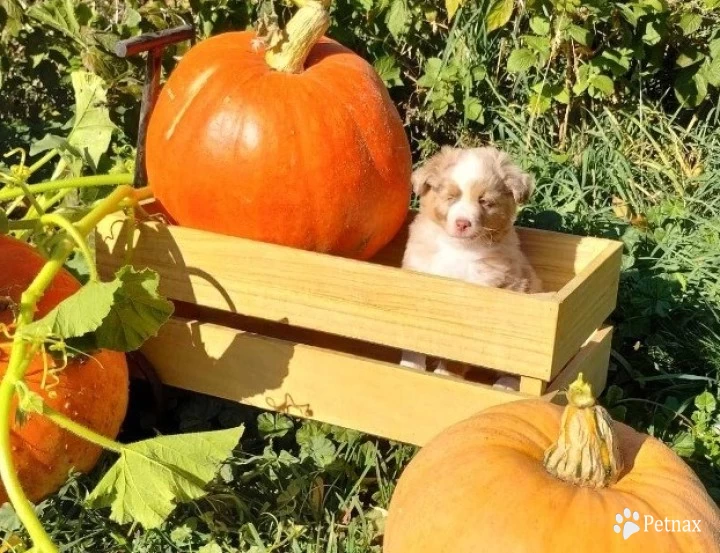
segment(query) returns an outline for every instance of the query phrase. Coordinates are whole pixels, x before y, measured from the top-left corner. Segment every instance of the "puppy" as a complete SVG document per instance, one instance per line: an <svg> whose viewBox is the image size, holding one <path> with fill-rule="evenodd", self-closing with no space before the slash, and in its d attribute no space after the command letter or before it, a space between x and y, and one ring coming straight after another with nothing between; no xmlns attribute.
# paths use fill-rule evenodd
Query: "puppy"
<svg viewBox="0 0 720 553"><path fill-rule="evenodd" d="M521 250L514 225L518 205L526 203L533 190L533 179L514 164L508 155L493 147L466 149L443 147L441 151L412 174L413 191L420 197L420 211L411 225L403 263L404 268L430 274L459 279L476 284L527 293L541 292L541 281ZM425 355L404 351L401 365L426 370L426 359ZM448 374L445 364L441 362L435 373ZM460 371L463 377L468 368Z"/></svg>

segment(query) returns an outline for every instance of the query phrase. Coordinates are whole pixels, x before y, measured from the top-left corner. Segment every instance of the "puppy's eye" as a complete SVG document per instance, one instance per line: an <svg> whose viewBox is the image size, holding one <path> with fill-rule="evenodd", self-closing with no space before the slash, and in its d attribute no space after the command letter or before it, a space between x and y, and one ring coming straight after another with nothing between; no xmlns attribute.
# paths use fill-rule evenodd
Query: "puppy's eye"
<svg viewBox="0 0 720 553"><path fill-rule="evenodd" d="M480 205L487 208L491 208L495 206L495 202L491 201L492 200L487 200L483 197L480 197L478 201Z"/></svg>

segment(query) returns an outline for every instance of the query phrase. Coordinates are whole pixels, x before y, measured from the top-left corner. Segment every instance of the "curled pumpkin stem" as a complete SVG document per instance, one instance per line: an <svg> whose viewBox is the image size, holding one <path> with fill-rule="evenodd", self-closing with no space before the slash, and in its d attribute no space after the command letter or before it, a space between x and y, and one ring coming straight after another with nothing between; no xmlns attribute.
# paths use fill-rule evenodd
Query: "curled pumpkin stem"
<svg viewBox="0 0 720 553"><path fill-rule="evenodd" d="M545 452L544 466L551 474L564 481L580 486L596 488L606 487L616 482L623 467L623 462L619 449L617 437L613 428L613 421L606 409L596 404L590 385L584 381L581 372L576 381L570 385L567 392L568 404L563 412L559 439Z"/></svg>
<svg viewBox="0 0 720 553"><path fill-rule="evenodd" d="M307 57L314 46L326 32L330 25L330 18L328 10L331 0L294 0L299 9L291 19L284 30L272 33L270 37L257 37L263 39L268 38L268 47L265 57L266 61L270 67L278 71L289 73L299 73L303 71Z"/></svg>

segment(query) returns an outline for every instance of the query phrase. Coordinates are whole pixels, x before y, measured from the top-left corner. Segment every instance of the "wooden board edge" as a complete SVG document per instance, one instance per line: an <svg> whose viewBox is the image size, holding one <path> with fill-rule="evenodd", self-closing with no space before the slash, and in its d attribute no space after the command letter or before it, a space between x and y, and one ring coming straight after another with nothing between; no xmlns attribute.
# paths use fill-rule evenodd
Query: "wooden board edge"
<svg viewBox="0 0 720 553"><path fill-rule="evenodd" d="M600 394L606 385L614 327L606 325L596 331L576 355L566 366L547 386L543 399L557 403L565 403L565 398L563 392L567 389L568 385L576 379L578 374L582 372L586 381L590 383L596 396Z"/></svg>
<svg viewBox="0 0 720 553"><path fill-rule="evenodd" d="M555 378L595 330L601 327L614 310L617 304L622 254L622 244L610 242L601 254L583 271L556 295L558 306L557 325L555 329L552 366L550 378Z"/></svg>
<svg viewBox="0 0 720 553"><path fill-rule="evenodd" d="M303 418L309 418L401 442L422 445L445 428L491 406L531 397L525 394L403 368L392 364L315 347L265 337L207 323L173 318L143 348L143 352L165 384Z"/></svg>

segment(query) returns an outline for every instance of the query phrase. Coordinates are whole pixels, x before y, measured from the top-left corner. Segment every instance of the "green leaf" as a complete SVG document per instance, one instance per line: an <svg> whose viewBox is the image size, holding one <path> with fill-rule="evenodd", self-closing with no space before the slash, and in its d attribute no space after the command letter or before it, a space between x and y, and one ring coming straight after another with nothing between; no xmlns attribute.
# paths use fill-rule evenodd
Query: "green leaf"
<svg viewBox="0 0 720 553"><path fill-rule="evenodd" d="M605 75L596 75L591 81L591 87L606 96L611 96L615 91L614 87L614 83L611 78Z"/></svg>
<svg viewBox="0 0 720 553"><path fill-rule="evenodd" d="M703 19L701 15L693 13L686 13L680 18L679 25L685 36L693 34L701 28L703 21Z"/></svg>
<svg viewBox="0 0 720 553"><path fill-rule="evenodd" d="M592 40L592 35L591 31L583 27L579 26L575 24L569 24L567 31L571 38L576 42L584 46L589 46Z"/></svg>
<svg viewBox="0 0 720 553"><path fill-rule="evenodd" d="M173 543L177 546L182 546L187 544L191 541L193 532L189 526L184 524L184 525L174 528L170 534L170 538Z"/></svg>
<svg viewBox="0 0 720 553"><path fill-rule="evenodd" d="M717 406L717 401L713 395L708 391L706 391L699 395L695 399L695 404L697 408L703 411L710 413L714 412Z"/></svg>
<svg viewBox="0 0 720 553"><path fill-rule="evenodd" d="M9 227L9 220L5 211L0 208L0 235L4 235L8 234L10 230Z"/></svg>
<svg viewBox="0 0 720 553"><path fill-rule="evenodd" d="M480 65L472 68L471 73L473 81L478 82L482 81L486 78L487 74L487 70L485 66Z"/></svg>
<svg viewBox="0 0 720 553"><path fill-rule="evenodd" d="M526 48L514 49L508 58L507 67L508 71L514 73L525 72L531 67L532 67L536 60L535 56L532 51Z"/></svg>
<svg viewBox="0 0 720 553"><path fill-rule="evenodd" d="M280 414L264 413L258 416L258 430L261 436L266 438L273 437L277 437L277 438L285 436L294 426L292 420L285 416Z"/></svg>
<svg viewBox="0 0 720 553"><path fill-rule="evenodd" d="M695 441L692 435L687 432L680 432L675 437L670 447L679 455L683 457L691 457L695 450Z"/></svg>
<svg viewBox="0 0 720 553"><path fill-rule="evenodd" d="M386 55L376 60L373 65L378 74L387 87L402 86L403 82L401 78L401 72L394 57L390 55Z"/></svg>
<svg viewBox="0 0 720 553"><path fill-rule="evenodd" d="M156 334L160 326L166 322L173 310L172 304L157 294L159 275L148 269L138 272L129 267L123 267L116 275L115 281L107 282L89 282L77 292L60 303L44 317L26 326L24 332L29 336L42 339L50 335L65 339L84 338L87 345L88 334L95 332L93 346L120 351L132 351L140 347L146 339Z"/></svg>
<svg viewBox="0 0 720 553"><path fill-rule="evenodd" d="M80 25L75 15L75 7L73 4L74 0L49 0L51 1L35 3L27 10L27 14L30 18L34 19L72 39L82 43L81 32Z"/></svg>
<svg viewBox="0 0 720 553"><path fill-rule="evenodd" d="M86 162L91 163L93 170L97 168L100 158L108 149L115 126L110 120L104 81L95 74L83 71L75 71L70 75L75 93L75 114L73 120L73 126L68 136L68 144L82 152Z"/></svg>
<svg viewBox="0 0 720 553"><path fill-rule="evenodd" d="M427 58L424 69L424 73L417 81L417 86L424 88L433 88L440 77L440 74L443 68L443 61L439 58Z"/></svg>
<svg viewBox="0 0 720 553"><path fill-rule="evenodd" d="M79 291L64 300L42 318L26 326L23 332L28 336L42 339L49 335L65 339L74 338L93 332L100 327L112 308L115 298L115 293L120 289L121 281L115 280L111 282L91 282L82 287Z"/></svg>
<svg viewBox="0 0 720 553"><path fill-rule="evenodd" d="M465 0L445 0L445 6L448 13L448 21L452 20L459 7L463 4Z"/></svg>
<svg viewBox="0 0 720 553"><path fill-rule="evenodd" d="M535 92L530 96L529 101L527 108L530 113L535 116L539 115L547 111L551 106L551 96L547 95L542 92Z"/></svg>
<svg viewBox="0 0 720 553"><path fill-rule="evenodd" d="M481 123L484 121L484 109L482 104L479 99L472 97L467 97L464 102L464 115L467 120L476 122Z"/></svg>
<svg viewBox="0 0 720 553"><path fill-rule="evenodd" d="M643 42L650 45L655 45L661 42L663 37L665 33L665 25L658 21L649 21L646 25L644 33L642 37Z"/></svg>
<svg viewBox="0 0 720 553"><path fill-rule="evenodd" d="M570 91L565 87L559 86L553 94L553 98L558 102L564 104L568 104L570 101Z"/></svg>
<svg viewBox="0 0 720 553"><path fill-rule="evenodd" d="M507 24L511 19L514 8L514 0L494 0L487 13L485 19L487 31L488 33L500 28Z"/></svg>
<svg viewBox="0 0 720 553"><path fill-rule="evenodd" d="M61 149L67 146L67 140L63 137L47 133L43 138L33 143L29 151L29 156L34 156L40 153L53 149Z"/></svg>
<svg viewBox="0 0 720 553"><path fill-rule="evenodd" d="M301 459L311 458L319 468L324 468L330 465L334 460L336 456L336 449L334 444L325 436L315 435L301 445L300 455Z"/></svg>
<svg viewBox="0 0 720 553"><path fill-rule="evenodd" d="M140 13L133 9L128 7L126 10L125 15L124 26L131 28L138 27L142 19Z"/></svg>
<svg viewBox="0 0 720 553"><path fill-rule="evenodd" d="M709 84L716 87L720 87L720 55L711 61L706 62L703 67L702 74Z"/></svg>
<svg viewBox="0 0 720 553"><path fill-rule="evenodd" d="M711 41L708 46L709 51L710 55L713 59L720 58L720 37Z"/></svg>
<svg viewBox="0 0 720 553"><path fill-rule="evenodd" d="M214 541L213 541L201 547L197 551L197 553L223 553L223 548Z"/></svg>
<svg viewBox="0 0 720 553"><path fill-rule="evenodd" d="M393 0L393 1L386 15L385 21L389 31L395 40L398 40L406 34L410 26L411 15L406 3L406 0Z"/></svg>
<svg viewBox="0 0 720 553"><path fill-rule="evenodd" d="M708 92L707 87L708 82L702 72L698 69L697 64L686 69L683 69L677 72L674 87L675 94L679 101L687 108L697 107L706 97Z"/></svg>
<svg viewBox="0 0 720 553"><path fill-rule="evenodd" d="M539 53L545 55L549 55L551 47L550 38L530 35L524 35L522 38L529 47Z"/></svg>
<svg viewBox="0 0 720 553"><path fill-rule="evenodd" d="M132 351L139 348L148 338L155 335L161 325L165 323L173 312L173 304L158 294L159 276L154 271L147 269L138 272L130 267L124 267L115 275L122 285L116 292L112 308L96 332L98 347L120 351Z"/></svg>
<svg viewBox="0 0 720 553"><path fill-rule="evenodd" d="M23 28L23 18L24 6L17 0L0 0L0 43L7 42L18 35ZM4 21L1 19L4 11Z"/></svg>
<svg viewBox="0 0 720 553"><path fill-rule="evenodd" d="M540 16L533 16L530 20L530 27L535 34L542 36L548 35L550 31L550 21L546 17Z"/></svg>
<svg viewBox="0 0 720 553"><path fill-rule="evenodd" d="M681 49L676 60L676 65L681 68L689 67L704 60L706 56L696 47L687 45Z"/></svg>
<svg viewBox="0 0 720 553"><path fill-rule="evenodd" d="M146 529L157 528L163 523L178 503L197 499L205 494L204 488L210 480L214 478L223 462L229 457L242 435L243 427L203 433L163 436L123 446L120 457L99 482L86 501L91 508L111 507L110 518L120 524L137 523Z"/></svg>

